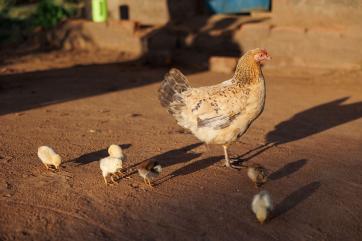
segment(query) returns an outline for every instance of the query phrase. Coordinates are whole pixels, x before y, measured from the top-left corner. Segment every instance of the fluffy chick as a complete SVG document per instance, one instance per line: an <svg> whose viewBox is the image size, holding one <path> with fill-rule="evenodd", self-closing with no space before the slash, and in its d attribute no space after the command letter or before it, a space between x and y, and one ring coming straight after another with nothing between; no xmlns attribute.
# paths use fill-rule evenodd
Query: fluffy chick
<svg viewBox="0 0 362 241"><path fill-rule="evenodd" d="M108 149L109 156L115 158L117 158L123 160L125 159L125 157L123 153L122 148L118 145L112 144Z"/></svg>
<svg viewBox="0 0 362 241"><path fill-rule="evenodd" d="M102 175L104 179L106 185L108 185L107 176L110 175L111 175L111 180L114 184L115 182L113 175L114 175L122 169L122 160L118 158L112 157L109 156L100 160L100 168L102 172Z"/></svg>
<svg viewBox="0 0 362 241"><path fill-rule="evenodd" d="M260 223L263 224L266 220L270 214L270 213L273 209L273 206L271 198L268 192L266 191L261 191L261 192L255 195L252 201L252 203L251 207L253 212Z"/></svg>
<svg viewBox="0 0 362 241"><path fill-rule="evenodd" d="M54 166L54 168L58 170L61 163L61 157L51 148L47 146L42 146L38 148L38 152L37 154L39 158L45 166L47 170L48 168L49 170L50 166Z"/></svg>
<svg viewBox="0 0 362 241"><path fill-rule="evenodd" d="M253 164L247 168L247 174L250 179L254 182L256 187L260 187L262 185L267 181L268 177L268 170L261 165L259 164Z"/></svg>
<svg viewBox="0 0 362 241"><path fill-rule="evenodd" d="M144 163L138 168L138 172L140 176L144 179L145 184L147 184L152 187L151 180L155 178L161 173L162 169L161 165L156 161L150 160Z"/></svg>

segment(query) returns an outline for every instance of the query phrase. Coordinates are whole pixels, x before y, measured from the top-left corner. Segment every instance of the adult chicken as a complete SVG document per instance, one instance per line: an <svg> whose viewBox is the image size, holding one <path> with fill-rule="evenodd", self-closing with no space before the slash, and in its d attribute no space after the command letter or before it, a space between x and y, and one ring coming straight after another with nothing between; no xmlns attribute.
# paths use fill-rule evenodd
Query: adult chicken
<svg viewBox="0 0 362 241"><path fill-rule="evenodd" d="M234 76L230 79L215 85L196 88L191 87L186 77L178 69L171 69L165 76L161 84L159 91L159 99L162 106L167 108L168 112L173 115L179 125L191 131L198 139L207 144L218 144L223 146L225 158L225 165L231 168L231 162L228 155L228 146L244 134L251 124L262 112L264 108L266 91L265 86L265 82L261 67L262 62L272 59L265 49L256 48L247 52L239 59Z"/></svg>

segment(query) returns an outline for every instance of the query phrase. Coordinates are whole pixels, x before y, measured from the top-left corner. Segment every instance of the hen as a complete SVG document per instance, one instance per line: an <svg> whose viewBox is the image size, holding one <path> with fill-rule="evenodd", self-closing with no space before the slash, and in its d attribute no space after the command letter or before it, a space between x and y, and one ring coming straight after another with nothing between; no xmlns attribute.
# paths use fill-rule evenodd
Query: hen
<svg viewBox="0 0 362 241"><path fill-rule="evenodd" d="M246 53L239 59L234 76L230 79L216 85L197 88L192 88L187 79L178 69L171 69L165 76L161 84L159 91L159 98L162 106L167 108L169 113L173 115L179 125L189 130L200 140L208 144L218 144L223 145L226 164L227 168L231 166L228 154L228 146L244 134L250 125L262 112L264 108L265 98L265 80L260 66L263 61L271 59L266 50L258 48Z"/></svg>

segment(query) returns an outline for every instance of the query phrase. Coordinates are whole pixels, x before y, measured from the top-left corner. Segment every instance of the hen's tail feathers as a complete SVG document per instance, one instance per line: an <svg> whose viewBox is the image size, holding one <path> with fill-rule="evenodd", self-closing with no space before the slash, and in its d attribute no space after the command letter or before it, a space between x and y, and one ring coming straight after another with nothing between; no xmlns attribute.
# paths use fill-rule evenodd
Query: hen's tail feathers
<svg viewBox="0 0 362 241"><path fill-rule="evenodd" d="M186 77L177 69L173 68L165 75L164 79L161 83L161 85L158 92L159 92L159 99L162 106L168 108L171 113L172 111L169 107L172 102L179 99L181 97L178 95L187 90L191 87Z"/></svg>

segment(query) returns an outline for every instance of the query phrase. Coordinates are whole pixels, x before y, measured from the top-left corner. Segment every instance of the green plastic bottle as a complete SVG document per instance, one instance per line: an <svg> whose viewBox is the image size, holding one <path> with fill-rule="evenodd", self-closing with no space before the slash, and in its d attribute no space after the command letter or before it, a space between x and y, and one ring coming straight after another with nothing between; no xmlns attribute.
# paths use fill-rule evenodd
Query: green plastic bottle
<svg viewBox="0 0 362 241"><path fill-rule="evenodd" d="M95 22L103 22L107 20L108 10L107 4L107 0L92 0L92 20Z"/></svg>

